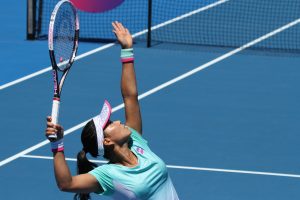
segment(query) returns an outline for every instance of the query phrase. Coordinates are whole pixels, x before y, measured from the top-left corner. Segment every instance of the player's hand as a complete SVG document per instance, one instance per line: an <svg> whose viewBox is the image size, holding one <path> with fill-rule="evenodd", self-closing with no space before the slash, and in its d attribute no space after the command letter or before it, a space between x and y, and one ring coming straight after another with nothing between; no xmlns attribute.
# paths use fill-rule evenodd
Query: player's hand
<svg viewBox="0 0 300 200"><path fill-rule="evenodd" d="M45 131L45 133L46 137L51 141L49 142L53 142L58 140L62 138L63 138L64 132L64 131L63 127L58 124L54 124L51 122L52 120L51 116L48 116L47 119L47 127ZM57 134L57 139L49 138L49 135L54 135L52 134Z"/></svg>
<svg viewBox="0 0 300 200"><path fill-rule="evenodd" d="M113 28L113 32L114 32L116 36L118 41L123 49L132 48L132 46L133 42L132 37L130 33L127 28L126 28L119 22L116 21L112 23Z"/></svg>

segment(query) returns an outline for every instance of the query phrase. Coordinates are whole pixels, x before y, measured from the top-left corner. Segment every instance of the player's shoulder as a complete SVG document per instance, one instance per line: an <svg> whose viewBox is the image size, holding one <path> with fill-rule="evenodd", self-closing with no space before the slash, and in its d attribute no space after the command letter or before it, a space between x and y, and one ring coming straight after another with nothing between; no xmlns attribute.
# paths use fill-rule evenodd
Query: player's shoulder
<svg viewBox="0 0 300 200"><path fill-rule="evenodd" d="M131 133L131 137L133 140L134 141L135 141L141 142L146 144L149 142L144 138L143 138L141 134L137 131L134 129L130 127L127 127L130 129Z"/></svg>

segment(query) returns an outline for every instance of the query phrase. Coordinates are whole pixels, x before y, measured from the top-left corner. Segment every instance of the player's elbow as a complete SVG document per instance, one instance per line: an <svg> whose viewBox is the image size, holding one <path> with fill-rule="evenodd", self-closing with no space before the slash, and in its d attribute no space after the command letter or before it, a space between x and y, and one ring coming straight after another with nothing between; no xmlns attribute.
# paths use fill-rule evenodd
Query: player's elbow
<svg viewBox="0 0 300 200"><path fill-rule="evenodd" d="M67 186L63 184L58 184L57 186L60 191L65 192L67 191Z"/></svg>
<svg viewBox="0 0 300 200"><path fill-rule="evenodd" d="M132 86L134 87L121 87L121 91L123 98L129 98L136 97L138 96L138 92L136 86Z"/></svg>
<svg viewBox="0 0 300 200"><path fill-rule="evenodd" d="M122 97L125 99L137 99L138 97L138 92L135 90L133 90L129 92L124 92L122 93Z"/></svg>
<svg viewBox="0 0 300 200"><path fill-rule="evenodd" d="M57 183L57 186L60 191L65 192L69 192L71 189L71 184L69 183L63 182L61 183Z"/></svg>

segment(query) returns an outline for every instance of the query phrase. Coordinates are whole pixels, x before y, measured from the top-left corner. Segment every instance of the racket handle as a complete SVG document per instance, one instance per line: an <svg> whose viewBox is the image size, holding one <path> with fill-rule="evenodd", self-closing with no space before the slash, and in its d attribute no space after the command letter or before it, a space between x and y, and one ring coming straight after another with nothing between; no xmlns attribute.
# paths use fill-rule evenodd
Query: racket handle
<svg viewBox="0 0 300 200"><path fill-rule="evenodd" d="M52 112L51 116L52 118L52 122L53 124L57 124L58 123L59 111L60 103L60 99L58 98L54 98L53 101L52 108ZM52 139L56 139L57 137L57 135L55 134L47 136Z"/></svg>

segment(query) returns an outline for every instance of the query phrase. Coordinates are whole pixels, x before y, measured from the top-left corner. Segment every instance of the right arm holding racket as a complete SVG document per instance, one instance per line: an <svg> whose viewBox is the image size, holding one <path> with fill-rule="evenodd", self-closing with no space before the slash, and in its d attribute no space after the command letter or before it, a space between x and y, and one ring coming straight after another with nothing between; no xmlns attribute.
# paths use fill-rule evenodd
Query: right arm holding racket
<svg viewBox="0 0 300 200"><path fill-rule="evenodd" d="M58 187L61 191L77 193L82 193L103 192L103 189L96 178L89 173L72 176L66 161L64 153L63 141L62 143L64 132L63 127L57 123L53 123L52 117L48 115L47 120L46 137L50 140L52 147L53 153L54 171L57 184ZM141 115L138 101L136 81L133 63L133 56L132 52L127 52L123 58L121 55L122 65L121 90L125 106L126 121L126 125L130 126L136 130L140 133L142 132ZM118 22L113 22L114 32L122 48L126 50L132 51L132 38L128 30L124 28L122 24ZM56 135L56 139L53 140L52 135Z"/></svg>
<svg viewBox="0 0 300 200"><path fill-rule="evenodd" d="M83 174L75 176L72 176L68 166L65 159L64 151L62 150L63 151L57 150L59 151L53 151L53 159L54 171L57 184L58 187L61 191L77 193L89 193L103 190L99 184L95 177L89 174ZM49 138L49 135L57 134L57 141L61 141L63 138L64 131L62 126L61 125L52 123L52 118L48 115L47 120L46 137ZM55 142L50 142L53 143L57 143Z"/></svg>

